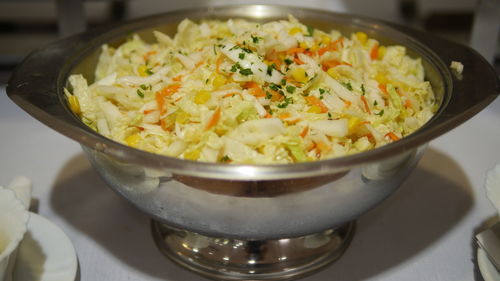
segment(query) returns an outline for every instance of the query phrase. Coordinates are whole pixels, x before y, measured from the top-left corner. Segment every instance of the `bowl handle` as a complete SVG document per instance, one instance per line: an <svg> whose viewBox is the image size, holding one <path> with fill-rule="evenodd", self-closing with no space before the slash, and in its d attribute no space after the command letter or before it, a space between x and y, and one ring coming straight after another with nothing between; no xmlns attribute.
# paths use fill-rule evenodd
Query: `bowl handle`
<svg viewBox="0 0 500 281"><path fill-rule="evenodd" d="M494 69L478 52L467 46L452 42L429 33L402 26L390 24L392 26L419 41L428 47L443 62L447 71L446 76L450 77L452 94L450 99L446 101L447 105L435 120L446 131L458 125L476 114L494 100L500 94L500 81L498 75ZM450 66L453 61L462 63L464 67L463 72L459 74L452 70Z"/></svg>

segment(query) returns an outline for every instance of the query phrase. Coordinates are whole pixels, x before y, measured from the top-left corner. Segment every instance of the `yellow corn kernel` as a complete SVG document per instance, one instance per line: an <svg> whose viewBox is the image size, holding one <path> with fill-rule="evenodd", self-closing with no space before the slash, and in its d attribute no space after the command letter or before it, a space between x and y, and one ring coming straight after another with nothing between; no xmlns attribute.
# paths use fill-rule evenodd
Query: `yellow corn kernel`
<svg viewBox="0 0 500 281"><path fill-rule="evenodd" d="M387 84L388 82L388 80L386 76L384 75L386 74L381 73L377 73L376 77L375 75L375 80L380 84Z"/></svg>
<svg viewBox="0 0 500 281"><path fill-rule="evenodd" d="M385 46L379 46L378 51L378 59L382 59L384 56L387 50Z"/></svg>
<svg viewBox="0 0 500 281"><path fill-rule="evenodd" d="M313 52L314 52L318 50L319 48L320 47L316 44L314 44L308 49Z"/></svg>
<svg viewBox="0 0 500 281"><path fill-rule="evenodd" d="M327 72L331 77L337 80L341 79L340 78L340 76L338 72L333 68L329 68Z"/></svg>
<svg viewBox="0 0 500 281"><path fill-rule="evenodd" d="M361 120L357 117L353 116L348 119L348 130L350 133L354 133L353 132L361 122Z"/></svg>
<svg viewBox="0 0 500 281"><path fill-rule="evenodd" d="M313 113L318 114L322 112L322 110L319 106L315 105L313 105L306 111L309 113Z"/></svg>
<svg viewBox="0 0 500 281"><path fill-rule="evenodd" d="M205 104L211 97L211 93L207 91L202 90L196 94L194 98L194 102L197 104Z"/></svg>
<svg viewBox="0 0 500 281"><path fill-rule="evenodd" d="M81 110L78 99L77 97L73 95L69 95L68 97L68 101L70 109L77 115L81 113Z"/></svg>
<svg viewBox="0 0 500 281"><path fill-rule="evenodd" d="M366 33L362 32L356 32L355 35L357 39L360 43L364 45L367 41L368 37Z"/></svg>
<svg viewBox="0 0 500 281"><path fill-rule="evenodd" d="M145 77L148 76L147 71L147 66L145 65L140 65L137 69L138 72L141 77Z"/></svg>
<svg viewBox="0 0 500 281"><path fill-rule="evenodd" d="M214 88L218 88L226 84L227 83L227 79L222 75L218 74L215 74L213 79L212 84Z"/></svg>
<svg viewBox="0 0 500 281"><path fill-rule="evenodd" d="M299 43L299 46L304 49L310 48L309 47L309 46L306 41L303 41Z"/></svg>
<svg viewBox="0 0 500 281"><path fill-rule="evenodd" d="M125 139L126 144L129 146L133 147L137 147L141 139L141 136L138 134L134 134L129 136Z"/></svg>
<svg viewBox="0 0 500 281"><path fill-rule="evenodd" d="M326 35L322 35L321 38L321 43L325 44L326 45L330 43L331 41L331 40L330 36Z"/></svg>
<svg viewBox="0 0 500 281"><path fill-rule="evenodd" d="M183 111L181 111L176 114L176 122L182 124L186 124L189 120L189 114Z"/></svg>
<svg viewBox="0 0 500 281"><path fill-rule="evenodd" d="M288 33L291 35L293 35L297 33L302 32L302 29L299 27L294 27L290 29Z"/></svg>
<svg viewBox="0 0 500 281"><path fill-rule="evenodd" d="M298 82L300 82L302 83L307 81L308 79L306 71L302 68L300 67L299 67L292 69L291 72L292 77Z"/></svg>
<svg viewBox="0 0 500 281"><path fill-rule="evenodd" d="M186 151L184 153L184 159L193 160L197 160L200 156L200 150L198 149L192 149L194 150Z"/></svg>

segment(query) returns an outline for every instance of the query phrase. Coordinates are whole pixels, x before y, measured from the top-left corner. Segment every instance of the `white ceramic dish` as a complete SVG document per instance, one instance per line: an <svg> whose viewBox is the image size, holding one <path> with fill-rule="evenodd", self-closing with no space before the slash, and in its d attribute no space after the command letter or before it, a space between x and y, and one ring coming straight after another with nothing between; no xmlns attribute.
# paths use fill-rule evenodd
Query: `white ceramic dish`
<svg viewBox="0 0 500 281"><path fill-rule="evenodd" d="M28 229L24 239L20 245L18 255L14 269L13 276L13 281L71 281L75 280L77 272L77 257L73 246L70 240L62 230L53 223L43 217L30 212L30 218L28 224Z"/></svg>
<svg viewBox="0 0 500 281"><path fill-rule="evenodd" d="M484 280L485 281L496 281L500 280L500 274L496 269L494 265L491 262L482 248L478 248L477 255L477 260L479 268L479 269Z"/></svg>

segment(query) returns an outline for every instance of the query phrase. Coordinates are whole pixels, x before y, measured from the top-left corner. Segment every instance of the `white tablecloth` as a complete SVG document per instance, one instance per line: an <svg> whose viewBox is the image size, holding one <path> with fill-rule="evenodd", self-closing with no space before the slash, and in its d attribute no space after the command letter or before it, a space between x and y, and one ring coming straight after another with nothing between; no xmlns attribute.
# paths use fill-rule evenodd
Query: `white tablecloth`
<svg viewBox="0 0 500 281"><path fill-rule="evenodd" d="M419 165L398 191L380 205L359 219L357 231L351 246L340 260L319 273L304 279L304 281L405 280L448 281L475 280L475 258L473 236L478 227L495 214L493 208L487 199L483 188L486 172L500 161L500 98L494 103L466 123L432 142ZM67 234L74 244L78 255L82 281L107 280L178 280L187 281L204 279L175 265L161 255L155 246L149 228L150 219L107 187L92 168L82 153L78 144L38 122L15 105L5 94L5 87L0 87L0 183L5 184L17 175L24 175L32 179L34 186L34 197L39 198L39 213L59 225Z"/></svg>

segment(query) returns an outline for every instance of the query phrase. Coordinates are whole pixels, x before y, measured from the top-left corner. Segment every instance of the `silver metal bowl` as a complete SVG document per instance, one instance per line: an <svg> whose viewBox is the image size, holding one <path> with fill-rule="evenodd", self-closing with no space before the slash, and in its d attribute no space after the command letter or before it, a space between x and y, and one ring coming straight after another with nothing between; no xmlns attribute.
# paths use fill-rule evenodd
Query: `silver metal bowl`
<svg viewBox="0 0 500 281"><path fill-rule="evenodd" d="M256 5L203 8L162 14L123 23L115 27L81 34L56 42L30 54L17 69L8 83L7 93L17 104L34 117L59 132L79 142L92 164L112 189L162 224L186 232L180 236L186 238L192 232L211 237L229 238L233 241L278 241L283 238L298 237L318 233L344 225L378 204L397 189L418 162L428 142L464 122L482 109L497 97L500 87L498 77L490 65L474 50L424 32L393 24L361 17L322 11L279 6ZM383 44L398 44L406 46L410 56L421 57L426 73L426 79L430 81L440 104L439 110L433 118L419 130L399 141L370 151L335 159L304 163L280 165L236 165L204 163L161 156L132 148L103 137L85 125L69 110L63 90L67 83L68 75L81 72L91 82L102 43L119 44L132 32L136 32L146 40L153 40L151 30L158 30L171 34L175 33L177 24L186 17L196 20L204 18L226 19L231 18L244 18L260 22L285 18L289 13L306 24L325 30L336 29L346 34L356 31L363 31ZM449 67L451 61L459 61L465 66L462 75L454 74ZM162 227L154 227L159 234ZM212 246L219 243L213 240Z"/></svg>

